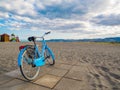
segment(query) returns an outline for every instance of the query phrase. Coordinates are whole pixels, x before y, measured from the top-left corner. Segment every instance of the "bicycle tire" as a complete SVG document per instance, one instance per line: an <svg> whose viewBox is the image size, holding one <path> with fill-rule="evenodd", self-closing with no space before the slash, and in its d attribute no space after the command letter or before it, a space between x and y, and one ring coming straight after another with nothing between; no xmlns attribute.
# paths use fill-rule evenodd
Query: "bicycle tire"
<svg viewBox="0 0 120 90"><path fill-rule="evenodd" d="M28 62L28 58L30 60L31 59L32 60L30 56L28 54L28 49L30 53L34 53L34 48L32 48L28 47L24 52L22 55L22 56L21 60L22 58L21 63L20 69L21 73L25 79L29 80L33 80L39 75L40 67L35 67L32 65L32 61L30 62ZM27 62L26 63L26 61L27 61Z"/></svg>
<svg viewBox="0 0 120 90"><path fill-rule="evenodd" d="M46 65L48 63L50 65L54 65L55 63L55 61L52 57L48 50L46 49L44 54L44 58L45 56L47 63L46 61Z"/></svg>

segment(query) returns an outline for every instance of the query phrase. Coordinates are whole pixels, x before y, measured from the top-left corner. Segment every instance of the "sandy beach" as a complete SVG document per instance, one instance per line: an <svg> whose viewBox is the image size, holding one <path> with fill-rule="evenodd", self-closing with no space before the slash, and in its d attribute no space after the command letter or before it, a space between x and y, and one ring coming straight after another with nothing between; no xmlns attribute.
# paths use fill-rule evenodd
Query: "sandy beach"
<svg viewBox="0 0 120 90"><path fill-rule="evenodd" d="M69 65L70 64L75 66L72 69L76 66L80 66L80 68L79 68L73 72L70 71L66 77L68 77L73 74L77 76L76 78L73 77L73 79L77 79L84 80L85 82L84 87L88 88L90 90L120 90L120 44L101 43L90 43L72 42L67 42L65 43L61 42L57 43L53 42L55 43L48 43L48 44L52 49L55 54L57 64L64 62ZM19 51L19 46L28 44L30 43L22 43L8 42L4 43L0 42L0 74L4 74L5 73L16 69L17 67L18 69L17 62L17 58ZM79 72L80 73L78 76L75 74ZM81 79L80 77L81 77L80 75L85 76ZM83 90L85 90L84 88Z"/></svg>

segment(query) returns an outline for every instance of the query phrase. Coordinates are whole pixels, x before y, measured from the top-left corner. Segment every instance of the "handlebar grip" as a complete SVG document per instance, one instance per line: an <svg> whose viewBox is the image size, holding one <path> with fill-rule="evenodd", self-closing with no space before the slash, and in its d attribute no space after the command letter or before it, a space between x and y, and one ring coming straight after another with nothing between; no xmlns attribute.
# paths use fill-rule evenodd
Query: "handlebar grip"
<svg viewBox="0 0 120 90"><path fill-rule="evenodd" d="M28 37L28 40L31 41L35 41L35 37L31 36L33 37Z"/></svg>
<svg viewBox="0 0 120 90"><path fill-rule="evenodd" d="M52 32L48 31L50 32L46 32L45 34L50 34Z"/></svg>

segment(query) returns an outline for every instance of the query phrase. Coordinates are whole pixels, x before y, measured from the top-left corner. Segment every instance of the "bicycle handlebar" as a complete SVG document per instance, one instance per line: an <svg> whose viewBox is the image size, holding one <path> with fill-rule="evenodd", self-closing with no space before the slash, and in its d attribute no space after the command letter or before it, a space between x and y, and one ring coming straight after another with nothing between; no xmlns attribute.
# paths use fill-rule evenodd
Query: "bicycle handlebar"
<svg viewBox="0 0 120 90"><path fill-rule="evenodd" d="M34 37L36 36L28 37L29 42L30 41L34 41L33 42L37 39L35 38L40 38L44 39L44 36L51 33L50 31L45 33L44 34L42 37Z"/></svg>

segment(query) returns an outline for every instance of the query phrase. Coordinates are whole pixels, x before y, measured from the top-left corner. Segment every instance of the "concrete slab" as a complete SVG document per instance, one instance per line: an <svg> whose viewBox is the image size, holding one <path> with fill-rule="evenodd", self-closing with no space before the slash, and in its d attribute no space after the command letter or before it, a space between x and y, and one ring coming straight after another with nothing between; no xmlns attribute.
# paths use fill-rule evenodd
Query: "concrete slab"
<svg viewBox="0 0 120 90"><path fill-rule="evenodd" d="M74 79L83 81L84 79L84 77L85 73L79 71L75 71L71 70L72 71L69 71L65 77Z"/></svg>
<svg viewBox="0 0 120 90"><path fill-rule="evenodd" d="M17 77L21 75L21 73L19 69L17 69L10 72L6 73L5 74L5 75L16 78Z"/></svg>
<svg viewBox="0 0 120 90"><path fill-rule="evenodd" d="M19 68L17 69L7 73L5 73L5 75L13 78L25 80L25 79L22 75ZM51 70L53 70L47 66L43 66L45 67L42 67L41 66L39 75L35 80L42 76L46 74Z"/></svg>
<svg viewBox="0 0 120 90"><path fill-rule="evenodd" d="M48 73L50 74L62 77L63 76L68 72L68 70L58 69L54 69Z"/></svg>
<svg viewBox="0 0 120 90"><path fill-rule="evenodd" d="M4 75L0 75L0 85L1 85L14 79L15 78L12 78L3 74Z"/></svg>
<svg viewBox="0 0 120 90"><path fill-rule="evenodd" d="M35 84L42 85L46 87L53 88L57 83L60 79L62 77L59 77L52 75L47 74L45 75L37 80L37 81L34 82Z"/></svg>
<svg viewBox="0 0 120 90"><path fill-rule="evenodd" d="M46 66L40 67L40 71L44 72L45 73L46 73L52 70L53 66L48 65L44 65Z"/></svg>
<svg viewBox="0 0 120 90"><path fill-rule="evenodd" d="M89 90L89 88L87 88L83 87L87 84L82 83L82 81L78 81L70 79L64 78L56 85L56 86L54 90Z"/></svg>
<svg viewBox="0 0 120 90"><path fill-rule="evenodd" d="M88 71L87 64L82 64L79 66L74 66L70 69L74 71L87 72Z"/></svg>
<svg viewBox="0 0 120 90"><path fill-rule="evenodd" d="M73 66L70 71L69 71L65 77L66 77L79 80L87 80L84 78L88 77L86 76L88 73L89 72L87 67L86 64L82 64L79 66Z"/></svg>
<svg viewBox="0 0 120 90"><path fill-rule="evenodd" d="M5 74L5 75L13 78L22 79L24 80L24 78L21 73L19 69L17 69L10 72L6 73Z"/></svg>
<svg viewBox="0 0 120 90"><path fill-rule="evenodd" d="M73 65L63 64L57 64L53 67L61 69L70 70L70 69L72 66Z"/></svg>
<svg viewBox="0 0 120 90"><path fill-rule="evenodd" d="M21 80L15 79L7 83L0 86L0 90L50 90L50 89L37 85L35 85L35 84L23 81Z"/></svg>

